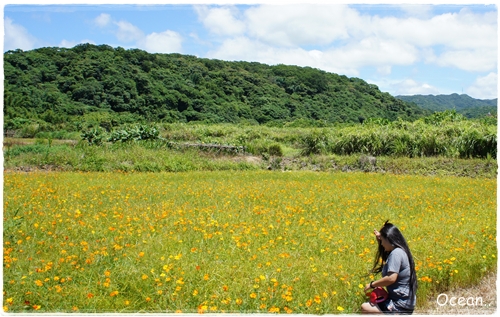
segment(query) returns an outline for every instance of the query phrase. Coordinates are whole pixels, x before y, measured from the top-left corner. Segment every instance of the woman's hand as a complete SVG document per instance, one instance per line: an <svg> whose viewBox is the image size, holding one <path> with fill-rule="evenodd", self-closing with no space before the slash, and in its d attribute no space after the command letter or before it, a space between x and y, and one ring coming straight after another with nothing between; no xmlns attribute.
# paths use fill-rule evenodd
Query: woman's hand
<svg viewBox="0 0 500 317"><path fill-rule="evenodd" d="M366 284L365 289L364 287L365 294L368 290L372 289L371 288L370 284Z"/></svg>
<svg viewBox="0 0 500 317"><path fill-rule="evenodd" d="M381 239L381 235L380 232L375 229L374 228L374 233L378 241L379 240Z"/></svg>

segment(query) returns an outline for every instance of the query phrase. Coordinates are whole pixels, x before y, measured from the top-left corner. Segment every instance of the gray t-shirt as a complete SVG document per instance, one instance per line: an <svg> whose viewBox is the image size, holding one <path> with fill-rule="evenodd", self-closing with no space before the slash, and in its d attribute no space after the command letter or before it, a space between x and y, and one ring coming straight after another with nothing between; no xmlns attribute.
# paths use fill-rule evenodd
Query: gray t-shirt
<svg viewBox="0 0 500 317"><path fill-rule="evenodd" d="M410 268L408 256L402 248L394 248L389 255L382 271L382 276L385 277L390 271L398 274L396 282L386 287L389 295L389 298L393 300L394 304L399 307L407 309L414 309L416 299L415 295L411 300L409 296L410 284Z"/></svg>

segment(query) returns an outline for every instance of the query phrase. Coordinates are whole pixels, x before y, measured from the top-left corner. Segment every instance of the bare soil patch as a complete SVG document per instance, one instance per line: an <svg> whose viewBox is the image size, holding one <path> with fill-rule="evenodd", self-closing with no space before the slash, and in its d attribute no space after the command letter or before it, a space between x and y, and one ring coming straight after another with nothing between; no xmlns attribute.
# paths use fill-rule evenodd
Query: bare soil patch
<svg viewBox="0 0 500 317"><path fill-rule="evenodd" d="M457 288L441 294L446 294L448 301L444 295L439 298L439 305L437 296L429 299L429 304L425 307L417 307L413 314L422 315L478 315L495 314L497 310L497 293L496 289L497 273L493 272L483 278L479 284L466 288ZM461 302L459 298L463 298ZM453 300L450 298L456 298Z"/></svg>

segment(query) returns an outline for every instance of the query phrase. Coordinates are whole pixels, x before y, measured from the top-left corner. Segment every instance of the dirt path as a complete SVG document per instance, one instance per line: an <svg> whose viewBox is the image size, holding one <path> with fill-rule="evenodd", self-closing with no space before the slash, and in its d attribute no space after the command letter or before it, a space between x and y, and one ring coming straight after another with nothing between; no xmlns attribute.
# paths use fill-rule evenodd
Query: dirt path
<svg viewBox="0 0 500 317"><path fill-rule="evenodd" d="M414 313L417 315L464 315L462 314L473 315L494 314L497 310L497 296L496 287L497 275L495 271L486 276L478 285L468 288L460 288L451 290L440 297L439 300L440 306L437 298L430 300L428 307L417 308ZM454 301L451 300L452 296L456 298ZM460 303L459 298L464 298ZM446 303L446 296L448 297L448 301ZM451 304L455 302L455 306Z"/></svg>

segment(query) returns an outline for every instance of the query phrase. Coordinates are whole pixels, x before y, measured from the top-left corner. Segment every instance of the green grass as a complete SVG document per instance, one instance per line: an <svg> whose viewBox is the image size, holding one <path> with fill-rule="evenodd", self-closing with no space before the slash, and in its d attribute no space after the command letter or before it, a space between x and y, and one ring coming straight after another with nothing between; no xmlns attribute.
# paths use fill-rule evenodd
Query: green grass
<svg viewBox="0 0 500 317"><path fill-rule="evenodd" d="M15 141L11 139L4 148L4 168L11 170L18 169L24 170L43 169L74 171L176 172L200 171L245 170L260 170L269 168L289 171L294 170L335 171L373 171L385 173L423 175L478 177L496 178L497 172L496 159L489 158L483 159L475 158L463 159L438 156L432 157L417 157L413 158L393 156L378 156L376 167L368 169L360 163L360 154L343 155L331 154L319 154L307 156L298 155L299 150L281 145L282 157L264 153L255 157L250 153L236 154L195 149L178 149L169 147L167 143L160 141L152 141L110 144L99 146L91 146L84 143L76 144L57 142L49 143L42 140L34 141L20 140ZM269 141L269 145L278 145Z"/></svg>
<svg viewBox="0 0 500 317"><path fill-rule="evenodd" d="M375 249L374 228L379 229L387 218L399 226L408 240L416 261L419 280L418 303L425 306L428 297L452 286L465 286L477 282L483 276L496 268L496 180L480 178L436 177L363 173L338 173L239 171L195 172L182 173L66 172L4 173L4 310L11 312L199 312L287 312L312 314L357 312L365 297L360 287L372 279L368 272L372 265Z"/></svg>

